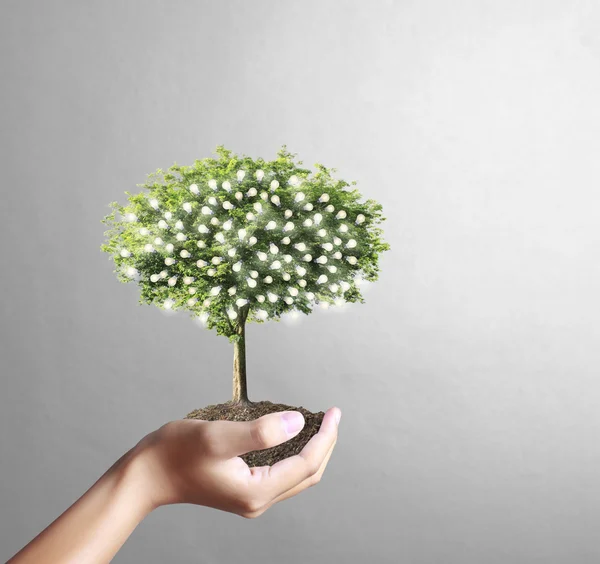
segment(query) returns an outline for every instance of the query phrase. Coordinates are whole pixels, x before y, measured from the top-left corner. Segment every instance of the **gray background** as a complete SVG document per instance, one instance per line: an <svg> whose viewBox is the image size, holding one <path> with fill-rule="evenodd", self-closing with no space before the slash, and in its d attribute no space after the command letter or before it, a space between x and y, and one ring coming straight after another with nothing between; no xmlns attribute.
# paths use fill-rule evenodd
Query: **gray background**
<svg viewBox="0 0 600 564"><path fill-rule="evenodd" d="M600 329L600 195L600 12L592 1L227 1L3 1L0 27L2 171L0 210L1 291L0 486L0 557L8 558L82 494L114 460L152 429L195 408L229 399L231 351L228 341L198 327L187 317L137 305L136 286L118 285L107 257L99 251L108 201L120 200L154 169L209 156L219 142L238 152L271 159L283 142L308 165L321 161L383 204L388 218L386 234L394 249L384 257L381 280L366 292L367 302L343 313L319 312L295 326L267 325L249 328L250 398L288 402L317 410L339 405L344 413L338 445L322 484L252 520L193 506L161 508L142 523L114 561L119 562L231 562L516 563L596 562L600 557L597 535L600 506Z"/></svg>

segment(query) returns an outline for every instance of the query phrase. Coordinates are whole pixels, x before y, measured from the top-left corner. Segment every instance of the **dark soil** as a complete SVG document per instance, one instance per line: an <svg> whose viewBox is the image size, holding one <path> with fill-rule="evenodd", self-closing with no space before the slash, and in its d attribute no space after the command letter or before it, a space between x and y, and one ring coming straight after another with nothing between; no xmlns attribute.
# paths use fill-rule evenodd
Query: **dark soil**
<svg viewBox="0 0 600 564"><path fill-rule="evenodd" d="M302 407L295 407L283 404L276 404L269 401L259 401L246 404L235 404L231 402L208 406L193 411L187 415L185 419L198 419L210 421L220 420L237 421L250 421L270 413L285 411L299 411L305 417L305 426L299 434L290 440L274 447L258 451L253 451L240 456L250 467L261 466L270 466L279 461L299 453L306 444L318 431L324 416L324 412L313 413Z"/></svg>

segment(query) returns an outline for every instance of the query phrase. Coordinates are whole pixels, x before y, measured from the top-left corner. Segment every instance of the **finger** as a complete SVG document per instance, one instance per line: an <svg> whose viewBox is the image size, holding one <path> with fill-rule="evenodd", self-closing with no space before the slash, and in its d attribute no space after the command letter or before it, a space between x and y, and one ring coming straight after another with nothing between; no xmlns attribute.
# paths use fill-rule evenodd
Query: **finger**
<svg viewBox="0 0 600 564"><path fill-rule="evenodd" d="M313 436L299 454L285 459L270 467L267 473L255 477L255 484L256 494L266 500L272 500L300 484L305 480L317 474L330 449L335 443L337 436L337 425L338 417L341 413L340 409L334 407L327 411L324 417L318 433Z"/></svg>
<svg viewBox="0 0 600 564"><path fill-rule="evenodd" d="M212 455L221 458L232 458L250 452L276 446L296 436L302 429L305 423L304 418L300 412L294 411L285 411L265 415L255 420L246 422L220 421L209 422L210 428L207 428L209 448Z"/></svg>
<svg viewBox="0 0 600 564"><path fill-rule="evenodd" d="M304 481L278 496L254 513L249 515L251 517L257 516L263 513L276 504L297 495L306 489L317 484L321 479L327 465L335 447L337 441L335 441L330 448L318 472L313 476L305 479Z"/></svg>

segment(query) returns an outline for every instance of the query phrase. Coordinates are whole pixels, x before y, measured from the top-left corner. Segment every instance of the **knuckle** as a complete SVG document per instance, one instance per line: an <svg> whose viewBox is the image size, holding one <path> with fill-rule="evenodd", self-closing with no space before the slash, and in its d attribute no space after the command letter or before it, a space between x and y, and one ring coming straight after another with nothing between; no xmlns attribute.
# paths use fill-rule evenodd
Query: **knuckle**
<svg viewBox="0 0 600 564"><path fill-rule="evenodd" d="M268 427L262 422L258 422L251 425L250 432L253 443L260 447L266 447L270 446L270 435Z"/></svg>
<svg viewBox="0 0 600 564"><path fill-rule="evenodd" d="M259 512L263 504L259 502L259 500L254 498L250 498L243 501L242 506L242 510L245 514L250 515L254 514Z"/></svg>
<svg viewBox="0 0 600 564"><path fill-rule="evenodd" d="M309 477L314 477L319 471L320 467L320 463L317 461L311 460L308 464L307 466L307 470Z"/></svg>

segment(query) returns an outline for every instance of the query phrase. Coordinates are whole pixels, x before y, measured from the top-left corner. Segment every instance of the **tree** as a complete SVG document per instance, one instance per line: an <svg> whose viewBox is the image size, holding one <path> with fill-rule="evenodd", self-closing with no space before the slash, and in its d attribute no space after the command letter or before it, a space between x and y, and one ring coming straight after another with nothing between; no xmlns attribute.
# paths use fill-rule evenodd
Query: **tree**
<svg viewBox="0 0 600 564"><path fill-rule="evenodd" d="M273 162L236 155L222 146L216 147L217 158L197 159L192 166L173 165L166 171L159 169L140 185L145 191L137 194L127 193L128 205L109 204L113 211L102 220L109 228L102 249L111 255L118 279L123 282L136 282L140 289L140 303L152 304L164 309L187 310L220 335L227 336L234 345L233 380L233 403L248 404L245 323L279 319L286 312L298 311L308 315L318 302L336 305L348 302L363 302L358 280L374 281L378 278L380 253L388 249L378 226L383 220L381 205L373 200L363 200L361 194L348 183L333 177L335 170L316 163L314 172L301 166L284 145Z"/></svg>

